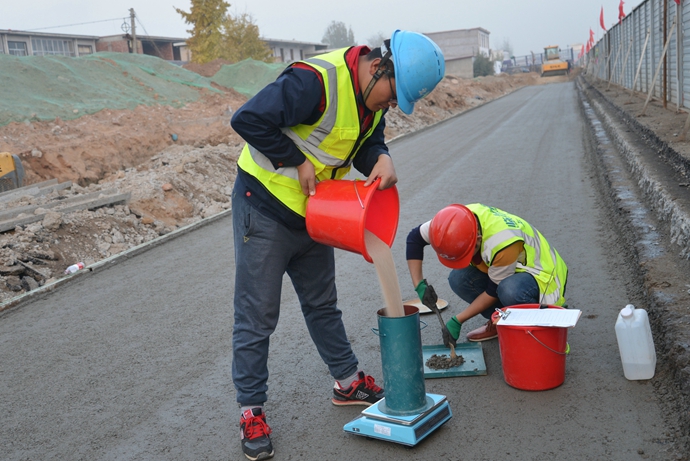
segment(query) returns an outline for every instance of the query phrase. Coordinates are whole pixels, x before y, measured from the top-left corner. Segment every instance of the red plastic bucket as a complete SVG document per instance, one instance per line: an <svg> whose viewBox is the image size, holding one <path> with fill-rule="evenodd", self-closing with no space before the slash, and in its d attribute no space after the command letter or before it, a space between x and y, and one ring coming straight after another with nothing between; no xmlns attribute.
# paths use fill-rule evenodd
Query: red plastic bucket
<svg viewBox="0 0 690 461"><path fill-rule="evenodd" d="M317 183L315 195L308 198L306 212L306 228L312 239L320 243L360 254L369 262L373 262L365 246L365 230L370 231L390 247L394 240L397 229L399 216L399 200L397 188L394 186L384 190L378 190L379 179L366 188L363 180L325 180Z"/></svg>
<svg viewBox="0 0 690 461"><path fill-rule="evenodd" d="M567 342L567 328L558 327L514 326L497 324L497 330L504 377L505 382L512 387L523 390L533 391L548 390L559 386L565 381L565 368L566 356L569 350ZM520 305L509 306L510 309L538 309L540 304L524 304ZM492 321L497 321L499 313L495 312L492 317ZM557 306L548 306L548 308L563 309Z"/></svg>

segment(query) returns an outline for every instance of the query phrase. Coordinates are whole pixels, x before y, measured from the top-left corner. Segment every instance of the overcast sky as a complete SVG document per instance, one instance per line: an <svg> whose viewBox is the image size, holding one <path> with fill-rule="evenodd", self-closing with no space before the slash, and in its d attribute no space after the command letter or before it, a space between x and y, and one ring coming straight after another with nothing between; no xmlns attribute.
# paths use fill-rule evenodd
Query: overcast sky
<svg viewBox="0 0 690 461"><path fill-rule="evenodd" d="M352 28L358 44L366 44L369 38L380 33L388 37L394 29L404 29L422 32L432 32L480 27L490 31L490 47L498 50L507 39L515 56L541 52L545 45L567 46L586 42L591 27L597 40L603 35L599 23L599 16L603 5L606 28L617 23L619 0L422 0L415 1L387 0L349 0L338 2L323 0L231 0L230 14L248 13L253 17L263 37L313 42L321 42L324 32L331 21L339 21ZM107 0L34 0L27 3L12 2L12 8L4 7L0 16L0 29L27 30L71 34L98 35L121 34L124 19L129 17L129 7L135 10L138 20L137 31L146 35L187 38L189 27L174 8L190 11L191 0L153 0L122 2ZM643 2L643 0L624 1L624 10L626 14Z"/></svg>

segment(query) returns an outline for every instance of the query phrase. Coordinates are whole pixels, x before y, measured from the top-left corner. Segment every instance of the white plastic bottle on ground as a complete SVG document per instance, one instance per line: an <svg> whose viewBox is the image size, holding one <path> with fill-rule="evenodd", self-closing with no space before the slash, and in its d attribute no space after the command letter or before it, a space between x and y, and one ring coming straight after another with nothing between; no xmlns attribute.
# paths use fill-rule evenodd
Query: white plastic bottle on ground
<svg viewBox="0 0 690 461"><path fill-rule="evenodd" d="M64 274L71 274L76 272L84 268L84 264L83 262L79 262L68 267L64 272Z"/></svg>
<svg viewBox="0 0 690 461"><path fill-rule="evenodd" d="M643 309L636 309L632 304L628 304L619 314L615 326L615 330L621 358L625 377L629 380L642 380L651 379L655 374L656 354L647 312Z"/></svg>

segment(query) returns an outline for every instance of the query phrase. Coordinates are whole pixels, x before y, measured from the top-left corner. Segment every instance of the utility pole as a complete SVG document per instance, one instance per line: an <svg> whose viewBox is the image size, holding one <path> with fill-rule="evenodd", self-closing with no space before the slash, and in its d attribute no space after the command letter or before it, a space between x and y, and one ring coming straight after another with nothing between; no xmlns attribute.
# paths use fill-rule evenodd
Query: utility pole
<svg viewBox="0 0 690 461"><path fill-rule="evenodd" d="M136 38L135 17L135 13L133 8L129 9L130 14L132 43L132 53L137 54L138 54L137 40Z"/></svg>

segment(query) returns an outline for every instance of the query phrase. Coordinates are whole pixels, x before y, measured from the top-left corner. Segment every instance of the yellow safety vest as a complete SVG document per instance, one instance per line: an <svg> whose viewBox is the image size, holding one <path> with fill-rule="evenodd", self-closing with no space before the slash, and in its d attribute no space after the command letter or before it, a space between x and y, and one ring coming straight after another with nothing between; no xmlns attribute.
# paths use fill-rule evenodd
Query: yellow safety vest
<svg viewBox="0 0 690 461"><path fill-rule="evenodd" d="M370 129L364 134L360 135L360 121L354 86L345 58L348 49L341 49L302 61L313 68L321 74L325 90L325 110L320 119L313 125L300 125L281 129L287 135L314 165L317 182L327 179L341 179L349 172L354 157L364 140L369 138L382 118L382 111L377 111ZM270 193L296 213L305 217L307 197L302 192L296 167L283 167L276 169L266 156L250 145L246 143L238 161L240 168L260 181Z"/></svg>
<svg viewBox="0 0 690 461"><path fill-rule="evenodd" d="M555 249L551 247L547 241L539 231L521 218L498 209L480 204L471 204L466 206L478 217L481 226L482 236L481 258L490 267L496 254L511 244L519 241L523 241L526 258L524 262L518 261L516 271L529 273L534 276L538 284L542 298L539 303L561 306L565 303L564 295L568 271L567 266Z"/></svg>

